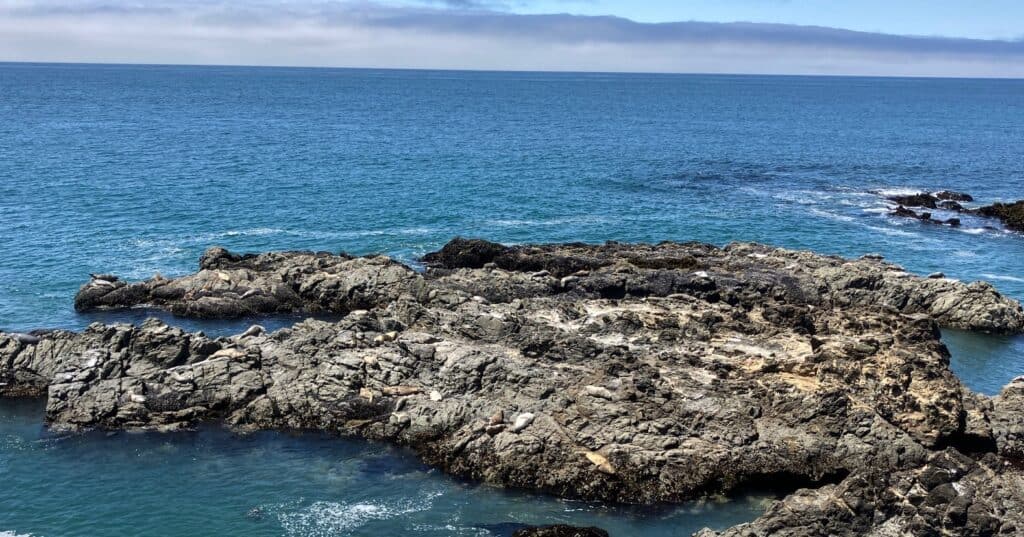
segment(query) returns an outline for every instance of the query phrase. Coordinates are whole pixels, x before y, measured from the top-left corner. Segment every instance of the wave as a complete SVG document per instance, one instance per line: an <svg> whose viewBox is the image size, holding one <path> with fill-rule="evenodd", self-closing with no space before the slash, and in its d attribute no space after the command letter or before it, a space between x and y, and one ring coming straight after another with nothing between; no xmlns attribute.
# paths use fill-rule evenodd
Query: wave
<svg viewBox="0 0 1024 537"><path fill-rule="evenodd" d="M20 534L13 531L0 531L0 537L33 537L32 534Z"/></svg>
<svg viewBox="0 0 1024 537"><path fill-rule="evenodd" d="M851 216L834 213L832 212L814 208L809 209L809 211L812 214L826 218L839 221L846 222L853 222L857 219Z"/></svg>
<svg viewBox="0 0 1024 537"><path fill-rule="evenodd" d="M324 537L341 535L364 526L369 522L388 520L427 510L433 506L433 500L443 494L439 491L426 494L417 499L387 503L380 503L368 501L358 502L341 502L319 501L300 509L279 513L277 518L287 536ZM278 506L288 509L294 505Z"/></svg>
<svg viewBox="0 0 1024 537"><path fill-rule="evenodd" d="M918 237L921 235L918 233L903 230L867 225L869 226L864 226L869 229L886 235L904 237Z"/></svg>
<svg viewBox="0 0 1024 537"><path fill-rule="evenodd" d="M985 278L990 280L1005 281L1024 283L1024 278L1014 276L1000 275L988 273L981 273L980 275Z"/></svg>
<svg viewBox="0 0 1024 537"><path fill-rule="evenodd" d="M580 217L567 217L537 220L531 219L493 219L483 221L484 225L499 227L539 226L551 226L571 224L598 224L610 222L608 218L591 216L582 216Z"/></svg>
<svg viewBox="0 0 1024 537"><path fill-rule="evenodd" d="M905 196L913 195L928 191L926 189L922 189L903 187L894 187L890 188L874 189L871 192L884 197Z"/></svg>

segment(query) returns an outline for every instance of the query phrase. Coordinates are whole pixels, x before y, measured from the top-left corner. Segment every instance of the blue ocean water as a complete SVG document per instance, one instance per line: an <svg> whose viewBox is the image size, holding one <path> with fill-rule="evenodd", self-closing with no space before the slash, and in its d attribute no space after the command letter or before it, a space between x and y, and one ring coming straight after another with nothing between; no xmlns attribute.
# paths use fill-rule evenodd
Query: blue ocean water
<svg viewBox="0 0 1024 537"><path fill-rule="evenodd" d="M889 217L880 192L952 189L970 192L983 202L1024 198L1024 81L1000 80L514 73L313 69L0 64L0 329L80 328L94 321L138 320L148 312L77 315L71 297L90 272L114 272L130 278L191 273L202 250L215 244L238 250L303 249L387 253L411 262L458 234L507 242L697 240L719 244L742 239L849 256L877 252L919 274L939 271L964 280L986 279L1010 296L1024 300L1024 238L968 218L959 230ZM84 490L102 469L125 478L108 486L135 500L134 488L144 488L153 534L169 534L190 508L246 533L286 534L280 512L311 512L316 501L351 507L367 500L395 516L367 517L392 529L436 527L459 504L470 514L487 514L493 502L537 522L578 512L549 500L466 489L422 469L408 470L424 483L389 488L390 473L357 470L377 448L320 439L263 435L242 440L209 430L193 436L39 439L37 414L1 402L0 436L0 470L21 487L0 486L0 529L40 535L104 534L146 523L137 508L114 514L115 500L54 491ZM948 332L954 370L974 389L991 394L1024 370L1024 339ZM596 517L622 535L687 535L675 514L666 525L584 507L580 518ZM352 460L345 470L359 476L332 489L324 479L290 475L312 461ZM274 511L265 527L233 517L252 506L285 504L300 501L292 511ZM380 526L365 525L306 529L302 535L380 534ZM216 465L241 468L260 479L289 481L270 495L242 473L201 471ZM206 323L169 318L179 325L227 334L250 322ZM443 491L412 516L404 511L406 486L418 496ZM700 511L705 519L752 516L743 505ZM195 477L166 487L146 484L161 472ZM82 459L78 469L63 471L53 458ZM401 454L388 454L384 466L411 465ZM465 528L477 516L459 516L453 524ZM206 488L219 486L229 494L207 494ZM61 487L46 487L50 471ZM178 504L191 495L204 501Z"/></svg>

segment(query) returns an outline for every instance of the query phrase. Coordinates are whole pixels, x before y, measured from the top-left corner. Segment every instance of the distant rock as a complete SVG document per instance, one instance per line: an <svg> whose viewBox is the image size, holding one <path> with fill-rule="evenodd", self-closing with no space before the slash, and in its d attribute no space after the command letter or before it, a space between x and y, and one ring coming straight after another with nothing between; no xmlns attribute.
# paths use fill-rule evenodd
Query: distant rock
<svg viewBox="0 0 1024 537"><path fill-rule="evenodd" d="M1024 232L1024 199L1013 203L997 203L987 206L982 207L973 212L978 215L998 219L1003 223L1006 228L1020 232Z"/></svg>
<svg viewBox="0 0 1024 537"><path fill-rule="evenodd" d="M1024 233L1024 199L1011 203L996 203L974 209L964 207L958 202L971 202L975 199L970 195L965 193L949 191L941 191L934 194L922 193L903 195L887 196L886 199L898 205L889 212L894 216L912 218L931 223L946 224L956 227L961 226L961 218L949 218L944 221L932 218L932 214L928 212L918 212L907 207L935 209L940 209L1000 220L1007 229Z"/></svg>

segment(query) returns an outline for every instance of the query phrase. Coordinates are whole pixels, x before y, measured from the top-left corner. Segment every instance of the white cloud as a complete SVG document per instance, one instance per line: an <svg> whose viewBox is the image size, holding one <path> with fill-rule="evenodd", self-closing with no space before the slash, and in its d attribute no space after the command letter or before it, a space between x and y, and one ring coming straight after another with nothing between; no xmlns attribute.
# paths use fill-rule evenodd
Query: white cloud
<svg viewBox="0 0 1024 537"><path fill-rule="evenodd" d="M643 24L617 18L558 15L532 16L483 11L381 6L373 3L305 0L213 3L184 0L145 3L48 2L17 0L0 3L0 60L135 63L171 63L474 69L827 74L1024 77L1024 42L890 36L825 28L780 25L695 23Z"/></svg>

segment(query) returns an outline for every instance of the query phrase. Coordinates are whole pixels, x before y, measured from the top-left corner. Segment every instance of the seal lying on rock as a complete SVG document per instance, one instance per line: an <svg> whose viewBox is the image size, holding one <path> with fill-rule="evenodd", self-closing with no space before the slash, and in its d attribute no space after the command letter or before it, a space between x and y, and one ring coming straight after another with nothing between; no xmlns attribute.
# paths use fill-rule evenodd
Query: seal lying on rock
<svg viewBox="0 0 1024 537"><path fill-rule="evenodd" d="M431 266L423 275L387 259L303 253L238 256L221 251L203 270L226 273L178 279L184 287L215 278L225 284L286 279L299 305L363 306L333 323L311 320L271 333L213 339L150 320L140 326L94 324L81 333L53 331L32 346L0 334L0 394L46 393L48 424L56 429L179 429L218 419L237 429L318 429L406 445L425 461L459 477L571 497L635 503L675 502L775 483L824 488L787 497L834 519L826 533L855 536L867 524L882 531L905 511L879 510L884 516L867 519L870 502L889 501L889 489L905 495L943 452L958 461L971 482L949 481L949 487L973 486L972 518L920 515L929 531L953 533L974 527L982 517L1000 531L1023 527L1024 502L1008 487L1020 482L1021 396L1014 386L994 399L968 392L949 369L949 358L937 322L981 330L1020 332L1024 315L1019 305L985 285L915 277L874 256L854 261L748 244L719 248L701 244L504 246L459 238L426 259ZM769 533L808 519L785 516L796 504L766 513ZM190 311L195 299L182 296L171 303ZM841 504L829 504L836 490L850 491ZM1001 468L998 480L979 478L994 467Z"/></svg>

